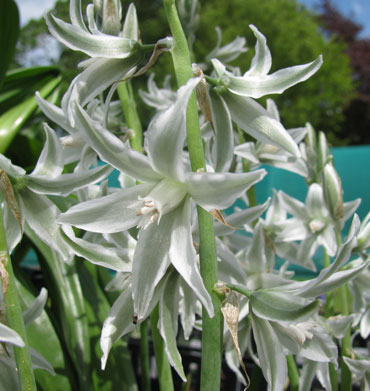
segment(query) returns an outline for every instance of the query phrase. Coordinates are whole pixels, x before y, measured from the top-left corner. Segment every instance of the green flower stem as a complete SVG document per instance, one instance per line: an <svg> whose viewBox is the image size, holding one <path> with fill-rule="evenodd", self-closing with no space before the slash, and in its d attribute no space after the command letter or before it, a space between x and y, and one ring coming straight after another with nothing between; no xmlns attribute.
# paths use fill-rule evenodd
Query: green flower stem
<svg viewBox="0 0 370 391"><path fill-rule="evenodd" d="M140 325L140 350L141 372L141 387L142 391L150 391L151 387L150 380L150 373L149 356L148 333L148 320L144 320Z"/></svg>
<svg viewBox="0 0 370 391"><path fill-rule="evenodd" d="M329 369L330 381L332 389L332 391L337 391L338 389L338 375L337 370L334 363L329 363ZM334 297L333 292L329 292L326 294L325 315L328 319L333 313L333 303ZM330 265L330 259L325 249L324 250L324 268L328 268Z"/></svg>
<svg viewBox="0 0 370 391"><path fill-rule="evenodd" d="M329 365L329 369L330 381L332 389L332 391L338 391L338 374L337 369L334 363L330 362Z"/></svg>
<svg viewBox="0 0 370 391"><path fill-rule="evenodd" d="M286 357L288 369L288 373L290 382L289 390L292 391L298 391L299 389L299 373L297 365L294 356L290 355L287 355Z"/></svg>
<svg viewBox="0 0 370 391"><path fill-rule="evenodd" d="M242 294L243 295L249 298L251 297L252 291L245 288L243 286L231 284L226 284L226 287L232 290Z"/></svg>
<svg viewBox="0 0 370 391"><path fill-rule="evenodd" d="M201 376L201 391L214 391L220 389L220 382L222 351L222 343L223 321L220 309L221 303L213 288L218 279L217 266L217 253L212 216L202 208L197 206L200 241L200 271L206 288L212 297L215 313L214 318L209 318L207 312L203 308L203 318ZM178 86L185 85L188 80L193 77L190 55L186 38L179 19L174 0L162 0L173 39L173 46L171 53ZM189 101L187 112L187 142L192 170L205 169L205 164L202 141L200 133L199 122L195 93L193 93Z"/></svg>
<svg viewBox="0 0 370 391"><path fill-rule="evenodd" d="M6 311L6 317L8 324L8 326L19 334L25 344L26 345L22 348L14 346L14 352L18 373L20 388L21 391L37 391L36 384L32 367L25 327L22 314L22 311L16 287L15 278L10 258L8 252L3 221L2 211L0 208L0 262L3 262L9 279L8 284L8 289L5 297Z"/></svg>
<svg viewBox="0 0 370 391"><path fill-rule="evenodd" d="M117 90L121 103L122 108L126 119L127 124L129 128L134 134L130 137L130 144L132 148L142 153L142 128L141 124L136 108L136 104L134 99L133 92L131 87L131 83L129 82L122 82L118 84Z"/></svg>
<svg viewBox="0 0 370 391"><path fill-rule="evenodd" d="M349 328L346 333L342 341L342 355L340 365L341 363L341 391L352 391L352 378L351 373L348 367L345 363L343 359L344 356L351 357L352 352L351 335L351 329ZM349 302L350 298L347 284L340 288L341 301L342 305L342 315L346 316L350 314L350 309Z"/></svg>
<svg viewBox="0 0 370 391"><path fill-rule="evenodd" d="M159 305L157 305L150 315L150 318L152 334L153 343L158 375L158 378L161 391L173 391L174 389L171 368L166 355L165 351L164 342L160 334L157 326L159 318Z"/></svg>

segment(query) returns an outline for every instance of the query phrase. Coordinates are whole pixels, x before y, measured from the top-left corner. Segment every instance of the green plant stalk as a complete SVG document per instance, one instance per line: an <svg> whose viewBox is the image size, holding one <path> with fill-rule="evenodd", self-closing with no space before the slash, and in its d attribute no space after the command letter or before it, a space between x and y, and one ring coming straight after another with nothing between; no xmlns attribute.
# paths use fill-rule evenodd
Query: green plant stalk
<svg viewBox="0 0 370 391"><path fill-rule="evenodd" d="M338 375L337 370L334 363L330 362L329 365L329 371L330 381L332 389L332 391L338 391Z"/></svg>
<svg viewBox="0 0 370 391"><path fill-rule="evenodd" d="M14 352L18 373L19 382L21 391L37 391L36 384L32 367L25 327L23 319L21 306L16 286L15 278L10 258L8 252L4 227L3 222L3 217L1 207L0 209L0 262L4 262L5 269L8 274L9 281L8 288L4 301L6 306L6 317L8 324L8 326L19 334L25 344L23 348L14 346Z"/></svg>
<svg viewBox="0 0 370 391"><path fill-rule="evenodd" d="M159 311L159 305L157 304L150 316L153 343L154 347L155 358L157 367L158 377L160 388L161 391L173 391L174 389L171 368L166 355L165 351L164 342L160 334L158 329Z"/></svg>
<svg viewBox="0 0 370 391"><path fill-rule="evenodd" d="M204 307L202 313L202 350L201 373L201 391L214 391L220 389L220 382L222 351L222 343L223 321L220 309L221 304L217 295L213 290L214 284L218 281L217 264L217 253L212 216L202 208L197 206L200 243L200 271L206 288L212 298L215 313L214 317L210 319ZM179 19L174 0L162 0L173 39L173 46L171 53L178 86L184 86L193 75L188 44ZM187 142L192 170L205 169L205 164L202 141L200 133L199 122L195 93L193 93L188 104L186 120L187 126Z"/></svg>
<svg viewBox="0 0 370 391"><path fill-rule="evenodd" d="M129 128L133 133L130 139L130 144L132 148L142 153L142 128L140 120L136 110L136 104L133 95L132 89L129 81L118 83L117 91L121 102L121 106L123 110L126 120L127 124Z"/></svg>
<svg viewBox="0 0 370 391"><path fill-rule="evenodd" d="M290 383L289 388L290 391L298 391L299 389L299 373L297 365L295 359L293 355L287 355L286 358L288 369L288 374Z"/></svg>
<svg viewBox="0 0 370 391"><path fill-rule="evenodd" d="M349 328L346 333L342 341L342 351L340 364L341 366L341 391L352 391L352 379L351 372L348 367L345 363L343 359L344 356L351 357L352 350L351 337L351 329ZM340 289L342 308L342 315L346 316L350 314L349 301L349 294L347 284L341 287Z"/></svg>
<svg viewBox="0 0 370 391"><path fill-rule="evenodd" d="M141 391L150 391L151 387L150 378L149 351L148 338L148 320L144 320L140 325L140 350L141 372Z"/></svg>

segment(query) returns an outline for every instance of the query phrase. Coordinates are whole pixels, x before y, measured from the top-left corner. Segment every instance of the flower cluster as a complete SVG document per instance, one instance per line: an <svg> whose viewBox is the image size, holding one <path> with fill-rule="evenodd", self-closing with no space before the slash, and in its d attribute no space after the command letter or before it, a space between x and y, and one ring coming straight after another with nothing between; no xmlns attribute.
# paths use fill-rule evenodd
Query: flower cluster
<svg viewBox="0 0 370 391"><path fill-rule="evenodd" d="M215 289L220 295L238 292L239 346L243 354L247 351L260 367L271 391L282 391L288 379L287 356L296 355L303 363L300 390L306 390L316 374L326 388L330 364L337 366L338 352L333 336L340 341L343 329L358 328L365 339L370 333L370 295L361 297L361 287L368 282L369 217L360 225L358 217L353 216L361 200L343 203L341 183L323 133L317 137L311 125L286 130L281 122L276 104L269 98L265 108L254 99L282 92L314 75L322 64L321 56L307 64L294 66L269 74L272 61L265 37L254 25L250 26L256 39L255 54L248 70L243 73L227 64L246 50L244 39L239 37L221 48L221 31L217 29L218 45L203 62L193 66L196 75L176 91L171 90L168 78L160 89L155 82L153 73L148 80L148 91L139 91L142 101L157 110L144 134L143 150L134 149L130 141L134 132L115 97L117 85L145 72L152 62L143 66L146 52L152 52L153 62L161 50L172 51L172 39L165 37L152 46L141 43L135 7L130 5L121 29L121 4L118 0L95 2L86 8L87 26L81 15L80 1L70 0L71 25L48 13L46 20L51 34L71 49L82 51L91 58L81 64L83 70L72 82L58 107L37 95L38 106L59 131L45 124L46 143L35 168L30 174L0 154L2 203L9 250L13 251L19 242L23 231L32 233L57 252L68 263L74 255L117 272L107 289L120 291L103 325L100 343L103 354L101 364L104 369L113 344L150 316L155 307L159 309L158 329L164 341L167 358L182 379L186 379L176 341L179 316L185 338L189 339L193 329L201 327L201 305L211 319L216 310L199 264L202 247L201 231L196 210L202 208L214 217L214 238L217 249L218 279ZM253 198L253 187L267 175L261 164L279 167L304 177L308 187L305 203L279 191L259 206ZM348 282L354 295L356 315L335 322L322 313L324 296ZM189 102L197 92L205 169L193 170L187 133ZM293 264L317 272L314 259L319 249L334 260L309 281L296 281L289 265ZM224 335L226 361L243 382L237 353L226 329ZM345 358L347 365L368 382L369 361ZM189 10L182 1L182 11L189 19L189 32L194 35L197 23L196 2ZM22 343L18 336L0 323L3 341L18 345ZM105 180L113 169L119 172L120 188L110 187ZM342 230L347 219L353 219L347 238L341 243ZM234 212L225 217L221 211L234 206ZM359 259L348 261L354 251L359 253ZM211 63L214 69L210 75L204 75ZM73 172L66 172L66 164L73 164ZM235 205L237 200L246 206L242 209Z"/></svg>

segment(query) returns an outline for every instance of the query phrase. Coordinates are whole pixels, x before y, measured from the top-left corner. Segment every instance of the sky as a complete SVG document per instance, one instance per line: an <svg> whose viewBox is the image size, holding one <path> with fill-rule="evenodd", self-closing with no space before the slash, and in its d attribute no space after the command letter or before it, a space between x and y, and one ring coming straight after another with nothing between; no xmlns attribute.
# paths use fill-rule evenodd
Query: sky
<svg viewBox="0 0 370 391"><path fill-rule="evenodd" d="M370 0L332 0L332 3L344 14L354 19L357 23L361 24L364 28L360 35L362 37L370 37ZM17 3L20 9L21 17L21 23L24 24L31 18L40 18L46 10L52 8L55 0L16 0ZM298 0L307 6L307 8L312 9L318 4L319 0Z"/></svg>

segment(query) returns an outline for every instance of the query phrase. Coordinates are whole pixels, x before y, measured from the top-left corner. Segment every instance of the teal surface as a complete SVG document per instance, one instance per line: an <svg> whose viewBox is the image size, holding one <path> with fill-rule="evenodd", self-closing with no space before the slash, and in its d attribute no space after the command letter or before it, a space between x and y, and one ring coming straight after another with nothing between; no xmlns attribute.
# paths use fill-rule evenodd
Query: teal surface
<svg viewBox="0 0 370 391"><path fill-rule="evenodd" d="M344 201L351 201L358 198L363 199L357 212L362 220L370 210L370 146L353 147L338 147L331 150L334 157L334 163L341 179L344 192L343 197ZM303 178L296 174L278 168L263 166L268 171L268 175L261 182L256 185L256 190L258 202L261 203L273 194L273 189L282 190L291 196L303 201L305 200L307 192L307 187Z"/></svg>

